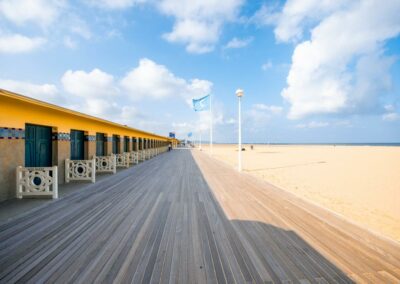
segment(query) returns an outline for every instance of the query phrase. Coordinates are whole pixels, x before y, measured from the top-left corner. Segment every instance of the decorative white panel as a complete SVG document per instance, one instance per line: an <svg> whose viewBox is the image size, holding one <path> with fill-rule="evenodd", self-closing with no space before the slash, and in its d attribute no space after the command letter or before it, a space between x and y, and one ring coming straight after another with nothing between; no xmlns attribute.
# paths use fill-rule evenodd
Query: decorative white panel
<svg viewBox="0 0 400 284"><path fill-rule="evenodd" d="M17 177L16 181L17 187L17 198L22 198L25 196L50 196L55 199L58 198L58 177L57 166L51 167L23 167L19 166L17 169Z"/></svg>
<svg viewBox="0 0 400 284"><path fill-rule="evenodd" d="M128 154L130 154L129 156L129 160L130 164L138 164L139 160L138 157L139 155L137 151L132 151Z"/></svg>
<svg viewBox="0 0 400 284"><path fill-rule="evenodd" d="M129 166L129 153L125 153L127 152L124 153L115 155L116 159L116 166L119 167L124 167L128 168Z"/></svg>
<svg viewBox="0 0 400 284"><path fill-rule="evenodd" d="M88 160L74 160L66 159L65 164L65 180L67 184L70 180L85 181L87 180L92 182L93 184L95 181L96 163L96 159Z"/></svg>
<svg viewBox="0 0 400 284"><path fill-rule="evenodd" d="M138 160L140 161L144 161L145 159L145 150L139 150L138 153Z"/></svg>
<svg viewBox="0 0 400 284"><path fill-rule="evenodd" d="M96 162L96 172L100 172L104 173L105 172L116 173L116 159L115 155L110 155L112 156L94 156L94 158Z"/></svg>

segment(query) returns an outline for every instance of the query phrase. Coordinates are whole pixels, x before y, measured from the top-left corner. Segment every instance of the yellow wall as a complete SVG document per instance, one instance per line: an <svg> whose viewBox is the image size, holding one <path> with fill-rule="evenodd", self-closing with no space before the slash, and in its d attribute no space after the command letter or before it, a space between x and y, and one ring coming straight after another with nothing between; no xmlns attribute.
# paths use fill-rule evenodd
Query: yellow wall
<svg viewBox="0 0 400 284"><path fill-rule="evenodd" d="M87 135L95 135L97 132L104 133L108 136L114 134L122 136L137 137L157 140L162 141L174 142L175 140L162 136L131 128L76 112L21 96L4 90L0 90L0 127L19 128L25 128L25 123L35 124L48 126L52 126L54 132L58 132L69 133L71 129L87 131Z"/></svg>

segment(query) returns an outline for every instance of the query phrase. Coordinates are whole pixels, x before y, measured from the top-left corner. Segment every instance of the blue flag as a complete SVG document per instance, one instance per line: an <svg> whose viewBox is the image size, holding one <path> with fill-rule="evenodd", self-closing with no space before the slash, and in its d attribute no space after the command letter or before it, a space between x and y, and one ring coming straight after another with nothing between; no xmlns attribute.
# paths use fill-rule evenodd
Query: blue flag
<svg viewBox="0 0 400 284"><path fill-rule="evenodd" d="M189 134L188 132L188 137L192 137L192 132L190 132Z"/></svg>
<svg viewBox="0 0 400 284"><path fill-rule="evenodd" d="M199 99L193 99L193 108L196 112L199 111L204 111L209 110L210 106L210 95L208 95Z"/></svg>

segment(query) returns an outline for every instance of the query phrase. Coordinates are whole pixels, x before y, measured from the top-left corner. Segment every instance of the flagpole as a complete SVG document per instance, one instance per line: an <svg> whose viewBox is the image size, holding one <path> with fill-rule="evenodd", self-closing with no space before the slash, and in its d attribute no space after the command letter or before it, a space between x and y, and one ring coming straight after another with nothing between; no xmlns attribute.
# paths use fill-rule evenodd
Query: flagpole
<svg viewBox="0 0 400 284"><path fill-rule="evenodd" d="M210 93L210 155L214 154L213 153L213 122L212 105L212 96Z"/></svg>

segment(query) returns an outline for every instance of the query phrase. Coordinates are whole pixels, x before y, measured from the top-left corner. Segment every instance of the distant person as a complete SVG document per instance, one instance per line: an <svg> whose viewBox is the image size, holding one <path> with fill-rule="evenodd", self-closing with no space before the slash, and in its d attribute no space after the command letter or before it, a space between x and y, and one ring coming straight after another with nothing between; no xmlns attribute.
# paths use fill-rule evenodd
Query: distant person
<svg viewBox="0 0 400 284"><path fill-rule="evenodd" d="M254 147L252 146L254 145L251 145L251 149L252 151Z"/></svg>
<svg viewBox="0 0 400 284"><path fill-rule="evenodd" d="M169 144L168 149L168 151L171 151L172 147L171 144Z"/></svg>

